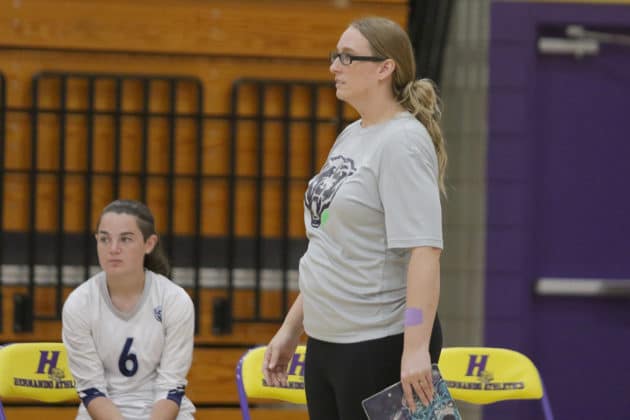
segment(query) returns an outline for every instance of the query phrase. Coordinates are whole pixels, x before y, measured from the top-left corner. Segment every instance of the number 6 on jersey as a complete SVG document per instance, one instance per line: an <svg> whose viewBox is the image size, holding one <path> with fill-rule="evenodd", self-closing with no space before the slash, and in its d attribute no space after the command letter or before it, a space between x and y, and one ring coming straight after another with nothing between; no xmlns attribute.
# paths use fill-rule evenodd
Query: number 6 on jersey
<svg viewBox="0 0 630 420"><path fill-rule="evenodd" d="M133 342L133 337L127 337L124 347L119 358L119 362L118 363L120 372L125 376L128 377L134 376L138 369L138 363L137 356L130 352L131 347Z"/></svg>

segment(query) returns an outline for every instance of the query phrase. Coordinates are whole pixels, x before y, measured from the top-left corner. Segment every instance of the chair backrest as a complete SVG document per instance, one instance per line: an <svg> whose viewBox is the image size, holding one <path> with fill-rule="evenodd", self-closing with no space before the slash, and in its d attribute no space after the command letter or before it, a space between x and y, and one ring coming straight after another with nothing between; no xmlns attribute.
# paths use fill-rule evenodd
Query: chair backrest
<svg viewBox="0 0 630 420"><path fill-rule="evenodd" d="M439 367L443 377L454 399L476 404L488 404L504 400L525 399L536 399L541 400L544 415L547 420L553 419L550 405L545 393L543 383L537 368L528 357L516 351L502 348L482 347L451 347L442 349L439 363Z"/></svg>
<svg viewBox="0 0 630 420"><path fill-rule="evenodd" d="M73 400L78 400L75 383L68 366L67 354L63 343L55 342L42 342L38 343L18 343L6 345L0 348L0 420L5 418L1 401L14 400L33 400L43 402L59 402Z"/></svg>
<svg viewBox="0 0 630 420"><path fill-rule="evenodd" d="M264 380L262 372L263 360L266 346L257 347L249 350L241 357L236 369L236 378L242 415L244 420L250 420L250 416L248 402L248 398L257 398L270 399L300 404L306 404L306 397L304 389L304 369L306 345L299 345L288 368L288 387L274 387L267 384Z"/></svg>
<svg viewBox="0 0 630 420"><path fill-rule="evenodd" d="M546 420L554 420L550 405L544 390L544 386L538 370L528 357L514 350L486 347L451 347L442 349L439 364L441 373L454 399L475 404L488 404L504 400L525 399L536 399L541 401L544 416ZM241 358L237 366L236 375L240 403L243 420L251 420L248 405L248 398L259 398L272 399L300 404L306 404L306 397L304 389L304 365L306 346L301 345L297 349L288 370L288 387L284 388L268 386L264 381L262 371L263 360L266 347L258 347L247 351Z"/></svg>

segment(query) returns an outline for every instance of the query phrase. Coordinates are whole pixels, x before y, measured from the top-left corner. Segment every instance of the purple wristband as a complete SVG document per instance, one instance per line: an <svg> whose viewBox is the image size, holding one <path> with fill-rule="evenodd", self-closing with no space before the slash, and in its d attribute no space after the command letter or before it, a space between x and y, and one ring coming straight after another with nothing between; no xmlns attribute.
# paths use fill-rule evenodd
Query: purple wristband
<svg viewBox="0 0 630 420"><path fill-rule="evenodd" d="M407 308L405 311L405 315L404 326L406 327L415 326L419 325L423 323L423 313L421 309L413 308Z"/></svg>

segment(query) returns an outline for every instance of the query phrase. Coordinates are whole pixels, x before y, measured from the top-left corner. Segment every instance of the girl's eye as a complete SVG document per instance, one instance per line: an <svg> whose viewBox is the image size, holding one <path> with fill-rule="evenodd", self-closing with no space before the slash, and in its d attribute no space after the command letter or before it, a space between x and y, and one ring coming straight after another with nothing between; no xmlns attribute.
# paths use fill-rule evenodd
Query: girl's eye
<svg viewBox="0 0 630 420"><path fill-rule="evenodd" d="M108 238L103 236L104 237L99 237L98 240L100 243L106 243L110 240Z"/></svg>

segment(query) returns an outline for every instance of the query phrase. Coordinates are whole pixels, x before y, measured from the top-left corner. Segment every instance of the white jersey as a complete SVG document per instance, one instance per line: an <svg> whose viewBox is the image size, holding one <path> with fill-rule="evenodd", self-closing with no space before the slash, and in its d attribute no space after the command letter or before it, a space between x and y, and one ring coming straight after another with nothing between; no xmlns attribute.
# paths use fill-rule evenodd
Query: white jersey
<svg viewBox="0 0 630 420"><path fill-rule="evenodd" d="M63 324L62 333L63 341L68 352L69 365L82 401L87 402L97 396L104 395L116 405L126 420L145 420L149 418L154 403L162 399L170 399L181 404L177 420L193 419L194 406L184 395L184 389L187 383L186 377L191 366L194 343L194 306L186 291L165 277L146 270L144 291L133 313L123 313L116 309L112 303L107 289L105 272L99 273L75 289L69 296L64 305L62 319ZM90 419L83 402L79 408L77 419Z"/></svg>

